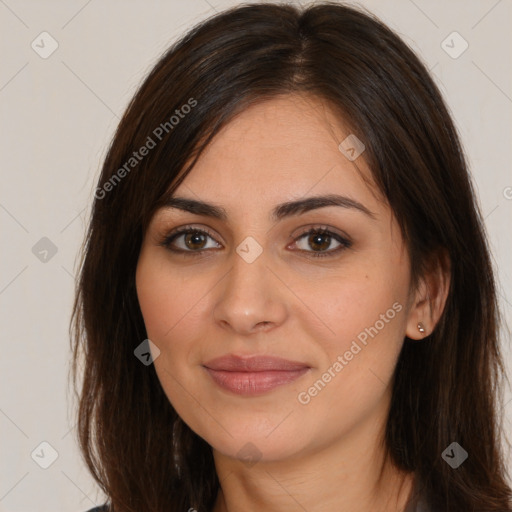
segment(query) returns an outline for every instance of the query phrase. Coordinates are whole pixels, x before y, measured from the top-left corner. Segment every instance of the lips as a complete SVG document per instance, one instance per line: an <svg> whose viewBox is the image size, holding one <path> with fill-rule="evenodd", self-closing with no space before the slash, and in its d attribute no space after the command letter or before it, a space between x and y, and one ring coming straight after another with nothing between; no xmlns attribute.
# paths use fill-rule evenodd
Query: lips
<svg viewBox="0 0 512 512"><path fill-rule="evenodd" d="M303 368L308 368L307 364L286 360L281 358L270 356L258 356L244 357L229 355L214 359L204 364L205 367L214 370L218 370L238 372L247 372L276 371L290 371L299 370Z"/></svg>
<svg viewBox="0 0 512 512"><path fill-rule="evenodd" d="M310 367L306 364L271 356L261 356L243 357L232 355L227 355L209 361L203 365L215 383L223 389L239 395L255 395L262 394L294 381L309 371Z"/></svg>

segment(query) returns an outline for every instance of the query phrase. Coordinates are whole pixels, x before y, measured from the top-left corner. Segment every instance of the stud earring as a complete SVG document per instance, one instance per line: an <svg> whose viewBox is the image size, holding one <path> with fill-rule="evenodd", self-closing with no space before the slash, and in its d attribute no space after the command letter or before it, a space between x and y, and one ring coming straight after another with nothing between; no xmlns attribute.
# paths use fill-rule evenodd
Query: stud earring
<svg viewBox="0 0 512 512"><path fill-rule="evenodd" d="M417 327L420 333L423 334L425 333L425 328L424 326L420 321L417 325Z"/></svg>

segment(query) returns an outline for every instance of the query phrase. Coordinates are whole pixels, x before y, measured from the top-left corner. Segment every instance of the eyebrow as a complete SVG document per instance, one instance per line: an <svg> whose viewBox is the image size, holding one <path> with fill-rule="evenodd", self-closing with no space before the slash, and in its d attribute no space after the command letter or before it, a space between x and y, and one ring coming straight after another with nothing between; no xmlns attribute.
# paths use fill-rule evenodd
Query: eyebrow
<svg viewBox="0 0 512 512"><path fill-rule="evenodd" d="M297 200L282 203L274 207L271 214L271 219L277 221L284 218L302 214L314 210L331 206L336 206L348 209L353 209L361 212L375 220L377 216L361 203L348 197L334 194L315 196ZM172 208L177 209L197 215L210 217L224 221L228 221L228 215L225 209L220 206L197 200L183 197L174 196L166 198L161 204L162 209Z"/></svg>

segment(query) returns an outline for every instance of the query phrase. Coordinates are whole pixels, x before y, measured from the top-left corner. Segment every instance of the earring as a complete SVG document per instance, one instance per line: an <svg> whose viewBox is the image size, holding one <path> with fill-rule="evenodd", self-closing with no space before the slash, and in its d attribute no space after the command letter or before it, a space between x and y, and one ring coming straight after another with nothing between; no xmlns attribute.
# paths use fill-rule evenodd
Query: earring
<svg viewBox="0 0 512 512"><path fill-rule="evenodd" d="M417 327L420 333L423 334L425 333L425 328L423 324L424 323L419 322L417 325Z"/></svg>

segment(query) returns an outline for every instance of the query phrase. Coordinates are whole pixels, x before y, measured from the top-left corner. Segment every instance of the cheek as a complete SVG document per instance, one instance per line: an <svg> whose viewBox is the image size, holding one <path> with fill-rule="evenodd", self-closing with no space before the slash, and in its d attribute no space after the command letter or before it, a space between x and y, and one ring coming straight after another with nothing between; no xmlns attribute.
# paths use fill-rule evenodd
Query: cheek
<svg viewBox="0 0 512 512"><path fill-rule="evenodd" d="M142 253L137 267L136 278L137 294L148 337L160 350L160 354L154 361L154 366L163 389L169 400L182 418L190 419L197 408L195 402L189 398L198 388L197 380L201 373L200 365L204 356L203 345L197 340L208 339L208 329L211 322L209 295L219 278L200 272L185 272L176 265L170 265L166 257L149 250L147 254Z"/></svg>
<svg viewBox="0 0 512 512"><path fill-rule="evenodd" d="M153 266L146 265L142 261L137 268L136 279L137 293L139 304L144 320L148 337L156 342L160 346L159 341L170 327L169 322L169 311L173 311L174 302L173 298L174 294L168 293L168 284Z"/></svg>
<svg viewBox="0 0 512 512"><path fill-rule="evenodd" d="M406 324L406 304L408 285L407 268L388 264L374 265L358 269L353 267L348 274L325 282L321 288L309 288L307 302L329 329L315 330L309 322L302 323L301 329L308 330L311 338L315 340L322 356L321 363L312 378L303 389L301 404L307 404L308 414L336 417L338 426L344 417L347 421L347 407L354 419L375 407L381 399L392 376L404 339Z"/></svg>
<svg viewBox="0 0 512 512"><path fill-rule="evenodd" d="M149 338L157 344L161 350L165 349L171 339L176 338L176 333L183 329L184 325L192 321L199 308L201 299L204 294L204 287L198 285L199 278L184 280L183 274L173 269L165 259L153 256L151 258L142 253L137 267L136 278L137 296Z"/></svg>
<svg viewBox="0 0 512 512"><path fill-rule="evenodd" d="M327 280L317 281L316 286L309 282L296 290L297 295L306 297L308 306L318 321L312 322L313 315L302 315L303 322L302 328L311 333L313 339L321 340L324 349L331 357L349 350L353 341L357 340L361 346L368 346L371 339L386 339L385 345L400 343L401 332L405 332L405 316L408 285L407 277L401 270L387 266L366 265L358 269L353 267L344 275L338 275Z"/></svg>
<svg viewBox="0 0 512 512"><path fill-rule="evenodd" d="M160 354L154 361L154 367L163 389L170 402L185 421L194 423L195 404L190 395L196 388L195 375L188 369L198 357L193 343L195 332L205 321L199 318L201 314L201 299L205 294L204 287L199 285L200 278L183 280L183 275L173 270L164 257L160 259L153 254L149 256L142 253L136 270L136 282L137 294L148 337L160 350Z"/></svg>

